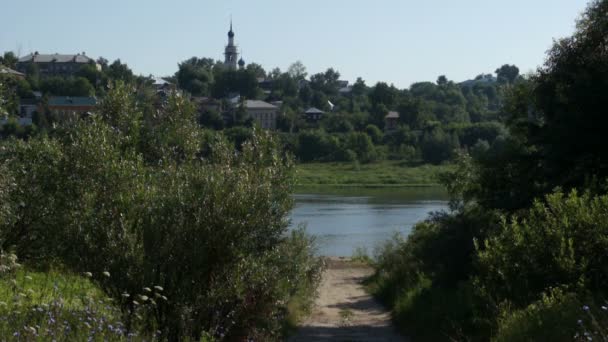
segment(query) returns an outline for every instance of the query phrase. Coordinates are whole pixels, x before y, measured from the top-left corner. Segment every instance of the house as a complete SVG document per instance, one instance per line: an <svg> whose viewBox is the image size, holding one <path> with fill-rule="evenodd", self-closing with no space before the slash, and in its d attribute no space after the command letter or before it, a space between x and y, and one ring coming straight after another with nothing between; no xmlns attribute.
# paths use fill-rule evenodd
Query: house
<svg viewBox="0 0 608 342"><path fill-rule="evenodd" d="M83 52L80 54L40 54L37 52L19 58L17 64L17 70L22 73L27 73L28 65L33 64L39 68L40 75L45 76L70 76L76 73L85 65L90 64L95 66L97 70L101 70L101 66Z"/></svg>
<svg viewBox="0 0 608 342"><path fill-rule="evenodd" d="M400 114L399 113L394 111L390 111L385 117L385 126L384 128L386 132L395 131L398 127Z"/></svg>
<svg viewBox="0 0 608 342"><path fill-rule="evenodd" d="M266 129L276 129L276 123L278 115L279 109L278 107L269 103L263 101L255 100L247 100L243 102L243 104L248 116L258 123L261 128Z"/></svg>
<svg viewBox="0 0 608 342"><path fill-rule="evenodd" d="M12 69L4 66L0 65L0 77L4 76L17 78L20 79L25 79L25 74Z"/></svg>
<svg viewBox="0 0 608 342"><path fill-rule="evenodd" d="M311 107L304 112L304 115L307 121L312 122L316 122L320 120L325 113L321 110L317 108L313 107Z"/></svg>
<svg viewBox="0 0 608 342"><path fill-rule="evenodd" d="M88 114L95 109L98 100L94 97L79 97L59 96L49 97L48 101L47 108L50 113L61 118L66 118L70 116Z"/></svg>

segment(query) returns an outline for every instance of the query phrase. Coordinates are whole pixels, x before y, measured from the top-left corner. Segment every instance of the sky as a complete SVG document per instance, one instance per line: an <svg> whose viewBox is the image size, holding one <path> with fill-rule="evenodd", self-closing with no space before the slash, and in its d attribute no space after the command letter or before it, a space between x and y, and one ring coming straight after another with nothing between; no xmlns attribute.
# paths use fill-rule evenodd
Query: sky
<svg viewBox="0 0 608 342"><path fill-rule="evenodd" d="M312 75L331 67L338 70L344 79L352 82L361 76L369 86L380 80L404 89L417 81L435 81L439 75L446 75L450 80L462 81L483 73L492 73L502 64L516 64L524 74L542 65L553 40L571 35L575 27L575 20L587 6L588 0L305 0L107 0L93 1L71 0L0 0L3 15L0 24L0 52L11 51L23 55L36 51L43 53L84 53L95 58L102 56L110 61L119 58L138 74L165 76L175 74L179 62L194 56L222 59L231 17L234 23L235 39L246 61L260 64L268 71L276 67L286 70L292 62L300 60Z"/></svg>

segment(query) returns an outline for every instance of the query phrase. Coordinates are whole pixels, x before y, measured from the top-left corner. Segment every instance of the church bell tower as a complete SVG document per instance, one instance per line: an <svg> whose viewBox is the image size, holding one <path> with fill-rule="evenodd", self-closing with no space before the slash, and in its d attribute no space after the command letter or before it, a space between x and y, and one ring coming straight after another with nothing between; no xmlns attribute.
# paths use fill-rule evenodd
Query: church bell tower
<svg viewBox="0 0 608 342"><path fill-rule="evenodd" d="M236 70L237 66L238 58L238 54L237 47L234 43L234 37L235 35L233 31L232 24L232 19L230 25L230 30L228 33L228 44L225 48L225 54L224 52L225 58L224 65L228 68L232 70Z"/></svg>

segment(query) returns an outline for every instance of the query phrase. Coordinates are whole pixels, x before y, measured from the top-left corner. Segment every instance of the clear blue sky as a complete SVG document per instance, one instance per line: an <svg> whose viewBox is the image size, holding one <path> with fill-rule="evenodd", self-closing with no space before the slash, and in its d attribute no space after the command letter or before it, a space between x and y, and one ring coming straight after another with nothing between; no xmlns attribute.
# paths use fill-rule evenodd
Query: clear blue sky
<svg viewBox="0 0 608 342"><path fill-rule="evenodd" d="M334 66L344 78L353 81L360 75L369 85L381 80L404 88L417 81L435 81L438 75L444 74L450 79L459 81L474 77L480 73L490 73L504 63L515 64L524 72L531 71L542 64L553 39L570 35L574 29L575 20L587 4L587 0L312 0L301 1L269 0L115 0L92 1L72 0L49 0L7 1L1 6L4 14L0 23L0 51L55 53L74 53L86 51L87 55L112 60L119 58L139 74L162 76L173 74L177 69L177 63L192 56L222 58L230 16L233 16L237 43L243 51L246 61L260 63L267 71L277 66L284 70L294 61L301 60L311 74Z"/></svg>

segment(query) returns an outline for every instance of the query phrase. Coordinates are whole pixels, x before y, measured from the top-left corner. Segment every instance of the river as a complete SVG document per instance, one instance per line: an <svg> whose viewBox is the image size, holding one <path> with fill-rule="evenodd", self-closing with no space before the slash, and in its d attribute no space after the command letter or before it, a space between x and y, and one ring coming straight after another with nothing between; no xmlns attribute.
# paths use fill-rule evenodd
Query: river
<svg viewBox="0 0 608 342"><path fill-rule="evenodd" d="M371 255L376 247L394 236L396 232L406 235L410 233L414 224L426 218L430 212L448 209L447 195L443 188L423 187L414 188L378 189L336 189L305 191L294 194L295 206L291 214L292 228L302 224L306 224L307 232L316 237L318 245L318 254L326 256L352 256L354 251L358 248L363 248Z"/></svg>

